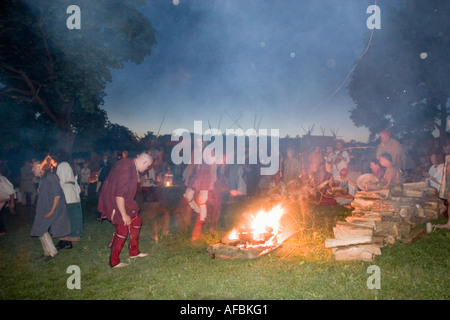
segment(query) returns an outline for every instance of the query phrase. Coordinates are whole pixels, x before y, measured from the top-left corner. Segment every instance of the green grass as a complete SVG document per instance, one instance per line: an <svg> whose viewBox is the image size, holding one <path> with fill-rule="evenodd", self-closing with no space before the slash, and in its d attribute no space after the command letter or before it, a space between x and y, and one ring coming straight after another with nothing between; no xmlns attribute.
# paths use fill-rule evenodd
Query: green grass
<svg viewBox="0 0 450 320"><path fill-rule="evenodd" d="M152 239L150 228L144 223L141 235L141 250L150 254L147 258L130 261L124 248L121 260L131 264L125 269L111 269L108 265L110 250L107 246L113 232L113 226L108 222L98 223L94 203L84 205L85 225L85 237L70 250L62 250L57 258L49 262L39 260L42 250L39 240L29 236L33 213L31 208L21 208L17 216L3 215L7 234L0 237L0 300L60 300L114 299L127 300L273 300L362 299L366 300L417 299L450 299L450 231L437 230L426 237L409 244L398 243L382 249L382 255L376 257L373 262L335 262L330 250L324 247L324 240L332 236L332 227L349 212L337 207L315 208L307 226L276 250L257 259L243 260L212 259L207 252L207 245L216 243L231 227L236 219L247 207L242 203L237 203L224 208L219 234L209 234L205 229L203 240L196 244L190 243L190 234L177 231L172 227L170 235L155 243ZM71 275L65 272L70 265L79 265L81 272L81 289L68 290L66 282ZM381 289L368 289L366 284L369 276L366 269L371 265L377 265L381 272Z"/></svg>

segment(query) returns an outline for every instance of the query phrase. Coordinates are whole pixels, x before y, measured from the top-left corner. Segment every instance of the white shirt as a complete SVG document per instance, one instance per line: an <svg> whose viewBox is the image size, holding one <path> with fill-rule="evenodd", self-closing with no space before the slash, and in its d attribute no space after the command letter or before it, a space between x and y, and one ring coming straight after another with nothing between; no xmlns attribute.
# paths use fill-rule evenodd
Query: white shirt
<svg viewBox="0 0 450 320"><path fill-rule="evenodd" d="M437 182L430 180L432 179L427 179L428 183L429 183L430 187L434 188L439 191L440 186L443 178L444 170L444 164L441 164L437 166L431 166L428 173L429 173L430 177L435 179L440 183L435 183Z"/></svg>
<svg viewBox="0 0 450 320"><path fill-rule="evenodd" d="M156 182L155 184L156 179L155 172L153 168L152 168L148 170L148 173L145 173L140 176L141 187L151 187L156 186Z"/></svg>
<svg viewBox="0 0 450 320"><path fill-rule="evenodd" d="M83 183L87 183L89 182L90 170L89 168L84 168L84 166L81 170L80 175L81 173L80 182Z"/></svg>
<svg viewBox="0 0 450 320"><path fill-rule="evenodd" d="M80 202L80 192L81 190L77 182L77 180L74 176L72 168L67 162L63 162L58 165L56 173L58 175L62 189L63 189L67 204L76 203Z"/></svg>
<svg viewBox="0 0 450 320"><path fill-rule="evenodd" d="M5 176L1 175L0 176L0 202L5 202L10 200L10 195L13 194L15 195L15 190L13 185Z"/></svg>

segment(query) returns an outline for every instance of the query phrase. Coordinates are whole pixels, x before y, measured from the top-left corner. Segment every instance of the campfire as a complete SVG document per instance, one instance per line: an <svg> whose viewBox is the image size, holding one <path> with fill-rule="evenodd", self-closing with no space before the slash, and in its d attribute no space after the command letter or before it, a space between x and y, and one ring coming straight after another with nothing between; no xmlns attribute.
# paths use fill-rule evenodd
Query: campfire
<svg viewBox="0 0 450 320"><path fill-rule="evenodd" d="M282 223L282 218L285 214L286 210L281 203L268 210L260 210L255 213L247 215L239 225L234 228L217 244L209 246L208 251L213 258L218 257L232 259L239 259L243 258L250 259L259 257L275 249L281 245L283 241L292 236L295 232L284 230Z"/></svg>

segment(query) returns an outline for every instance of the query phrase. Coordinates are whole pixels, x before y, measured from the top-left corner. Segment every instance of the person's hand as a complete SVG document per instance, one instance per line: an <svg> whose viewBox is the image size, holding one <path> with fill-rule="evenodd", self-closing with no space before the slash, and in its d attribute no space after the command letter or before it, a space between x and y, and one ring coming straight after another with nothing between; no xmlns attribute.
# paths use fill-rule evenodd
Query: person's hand
<svg viewBox="0 0 450 320"><path fill-rule="evenodd" d="M131 223L131 219L129 215L125 214L126 215L122 216L123 221L125 226L129 226Z"/></svg>
<svg viewBox="0 0 450 320"><path fill-rule="evenodd" d="M49 212L43 216L46 217L44 218L49 219L53 214L53 212Z"/></svg>

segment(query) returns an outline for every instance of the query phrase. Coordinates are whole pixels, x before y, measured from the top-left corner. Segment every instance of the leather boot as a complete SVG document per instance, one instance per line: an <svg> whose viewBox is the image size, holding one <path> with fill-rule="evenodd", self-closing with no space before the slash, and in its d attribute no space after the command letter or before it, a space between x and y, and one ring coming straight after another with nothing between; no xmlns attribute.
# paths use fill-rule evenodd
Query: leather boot
<svg viewBox="0 0 450 320"><path fill-rule="evenodd" d="M61 242L60 240L56 246L55 246L58 250L65 249L72 249L72 243L71 241L67 241L61 240Z"/></svg>

